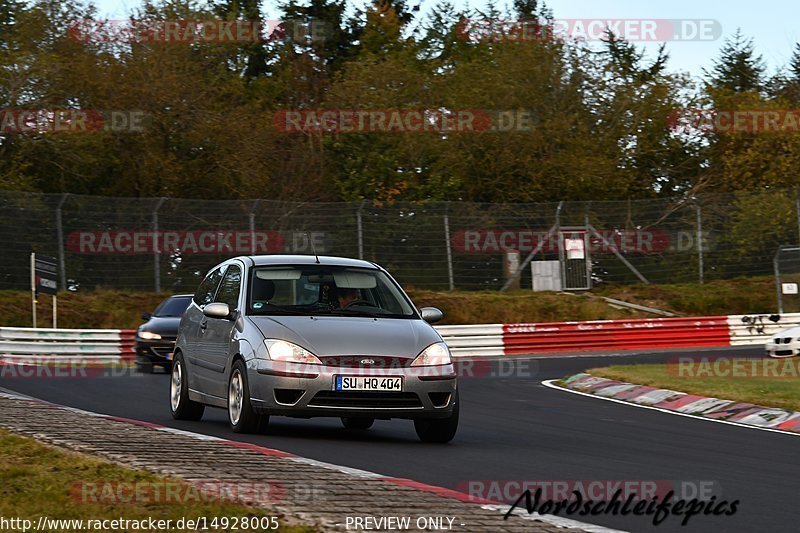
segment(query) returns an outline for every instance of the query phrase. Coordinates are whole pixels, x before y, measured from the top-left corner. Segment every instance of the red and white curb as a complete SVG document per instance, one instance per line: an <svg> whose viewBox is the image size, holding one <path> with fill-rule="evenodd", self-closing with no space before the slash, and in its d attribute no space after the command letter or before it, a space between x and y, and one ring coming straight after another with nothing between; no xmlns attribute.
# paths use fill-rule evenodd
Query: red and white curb
<svg viewBox="0 0 800 533"><path fill-rule="evenodd" d="M773 432L796 436L800 436L800 412L776 408L764 407L749 403L703 396L623 382L595 376L585 373L580 373L563 380L550 380L541 382L544 386L553 389L594 398L696 419Z"/></svg>
<svg viewBox="0 0 800 533"><path fill-rule="evenodd" d="M373 479L434 494L440 497L480 505L482 509L498 512L505 515L511 506L480 498L446 488L427 484L409 479L390 477L377 473L298 456L291 453L250 443L235 441L213 436L168 427L153 423L109 415L57 404L17 393L6 389L0 389L0 397L15 400L25 401L54 407L83 415L101 418L149 428L154 430L167 432L198 440L212 442L256 452L271 457L279 457L291 461L342 473L363 479ZM628 533L622 530L618 530L552 515L528 514L525 509L516 508L512 514L526 520L537 521L565 529L575 529L593 533Z"/></svg>

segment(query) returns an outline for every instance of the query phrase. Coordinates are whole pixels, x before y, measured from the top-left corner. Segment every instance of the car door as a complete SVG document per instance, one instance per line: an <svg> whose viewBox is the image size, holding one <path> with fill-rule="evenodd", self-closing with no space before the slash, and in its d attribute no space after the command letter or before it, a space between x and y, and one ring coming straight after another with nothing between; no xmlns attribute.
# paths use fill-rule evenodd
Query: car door
<svg viewBox="0 0 800 533"><path fill-rule="evenodd" d="M219 398L225 398L227 393L226 366L234 346L233 340L236 317L238 313L241 288L242 284L242 267L234 262L228 266L215 296L215 302L227 304L231 312L230 318L215 318L205 317L205 328L201 322L200 336L203 340L202 365L208 378L208 393Z"/></svg>
<svg viewBox="0 0 800 533"><path fill-rule="evenodd" d="M208 381L203 368L199 363L204 350L201 332L201 326L206 320L202 310L208 304L213 302L224 273L224 267L218 267L209 272L199 286L193 298L182 319L180 330L181 339L178 341L184 346L184 357L189 377L190 387L195 390L207 393Z"/></svg>

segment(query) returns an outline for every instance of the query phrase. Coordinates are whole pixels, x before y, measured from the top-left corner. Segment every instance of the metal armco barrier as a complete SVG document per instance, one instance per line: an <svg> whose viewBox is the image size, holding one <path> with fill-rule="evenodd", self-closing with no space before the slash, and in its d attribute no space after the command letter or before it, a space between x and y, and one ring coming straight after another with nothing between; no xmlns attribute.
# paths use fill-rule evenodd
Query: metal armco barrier
<svg viewBox="0 0 800 533"><path fill-rule="evenodd" d="M473 357L598 350L629 350L653 348L733 346L766 344L771 335L792 327L800 326L800 314L753 314L746 315L618 320L601 321L479 325L471 326L441 326L436 328L450 347L454 357Z"/></svg>
<svg viewBox="0 0 800 533"><path fill-rule="evenodd" d="M79 329L42 329L7 327L0 327L0 359L5 362L28 362L56 358L60 361L105 362L115 362L133 360L134 353L135 330Z"/></svg>
<svg viewBox="0 0 800 533"><path fill-rule="evenodd" d="M800 313L766 314L734 315L727 317L730 330L731 345L748 345L765 343L773 335L788 328L800 326Z"/></svg>
<svg viewBox="0 0 800 533"><path fill-rule="evenodd" d="M468 325L436 326L435 328L446 342L454 357L465 357L500 356L504 355L504 324L485 324L483 325Z"/></svg>
<svg viewBox="0 0 800 533"><path fill-rule="evenodd" d="M731 346L765 344L772 335L790 327L800 326L800 313L794 314L761 314L722 316L517 324L492 324L437 326L436 328L450 348L454 357L488 357L509 355L598 350L629 350L653 348ZM73 329L43 329L0 327L0 361L15 362L56 358L60 361L128 361L134 358L135 330Z"/></svg>
<svg viewBox="0 0 800 533"><path fill-rule="evenodd" d="M671 318L550 323L540 324L513 324L504 326L503 338L506 355L533 353L537 352L628 349L638 349L668 347L695 347L728 345L730 339L727 316L726 317Z"/></svg>

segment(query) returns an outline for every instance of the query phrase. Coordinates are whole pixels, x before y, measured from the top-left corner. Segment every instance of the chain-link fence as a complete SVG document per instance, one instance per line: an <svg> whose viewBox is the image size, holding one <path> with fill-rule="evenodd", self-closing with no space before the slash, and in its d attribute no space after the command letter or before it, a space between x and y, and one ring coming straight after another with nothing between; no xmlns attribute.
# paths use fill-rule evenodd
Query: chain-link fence
<svg viewBox="0 0 800 533"><path fill-rule="evenodd" d="M2 241L0 289L26 289L29 285L29 255L31 251L59 258L59 285L64 289L117 288L174 292L193 291L201 275L217 262L234 255L257 253L313 253L362 258L384 265L406 286L429 289L495 290L516 284L508 281L508 258L516 254L521 288L531 288L531 261L564 260L566 240L585 242L585 256L568 249L572 270L584 258L590 283L666 283L707 281L713 279L772 274L776 250L782 245L800 242L800 216L797 190L779 190L750 193L708 194L689 199L667 199L606 202L567 202L532 204L483 204L460 202L397 203L379 206L370 202L332 203L285 203L266 200L231 201L160 198L121 198L0 192L0 237Z"/></svg>

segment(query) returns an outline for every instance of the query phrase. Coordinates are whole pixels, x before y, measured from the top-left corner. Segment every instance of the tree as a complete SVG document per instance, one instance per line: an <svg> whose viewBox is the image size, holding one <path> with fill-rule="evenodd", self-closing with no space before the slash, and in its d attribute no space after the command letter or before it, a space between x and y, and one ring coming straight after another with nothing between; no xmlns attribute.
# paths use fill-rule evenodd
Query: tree
<svg viewBox="0 0 800 533"><path fill-rule="evenodd" d="M765 66L761 55L756 56L753 40L745 38L740 29L737 30L733 37L726 40L719 57L715 62L710 74L710 82L712 86L736 93L752 91L760 91L763 87L763 80L765 72Z"/></svg>
<svg viewBox="0 0 800 533"><path fill-rule="evenodd" d="M254 42L240 43L238 47L239 51L244 57L245 68L242 74L250 80L264 75L268 72L267 55L264 42L259 39ZM214 6L214 12L224 20L232 20L257 21L261 19L259 0L224 0L223 2Z"/></svg>
<svg viewBox="0 0 800 533"><path fill-rule="evenodd" d="M795 107L800 105L800 43L796 43L794 49L788 68L788 72L776 74L771 81L769 89L769 94L775 99L783 100L788 106Z"/></svg>

